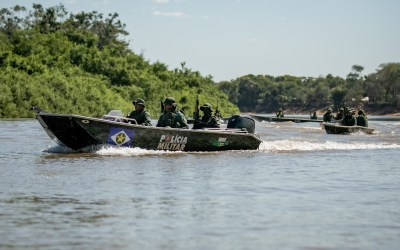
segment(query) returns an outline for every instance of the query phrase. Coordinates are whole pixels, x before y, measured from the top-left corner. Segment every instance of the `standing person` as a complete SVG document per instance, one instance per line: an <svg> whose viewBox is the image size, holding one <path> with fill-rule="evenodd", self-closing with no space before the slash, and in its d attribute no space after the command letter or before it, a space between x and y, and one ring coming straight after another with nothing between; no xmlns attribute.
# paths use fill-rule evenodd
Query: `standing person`
<svg viewBox="0 0 400 250"><path fill-rule="evenodd" d="M353 109L346 109L344 117L341 123L341 125L346 126L352 126L356 125L356 118L353 113Z"/></svg>
<svg viewBox="0 0 400 250"><path fill-rule="evenodd" d="M200 108L200 109L203 113L203 117L202 115L199 120L195 120L194 122L193 129L213 128L220 128L220 124L218 118L214 115L212 115L213 109L212 111L212 106L208 103L204 103Z"/></svg>
<svg viewBox="0 0 400 250"><path fill-rule="evenodd" d="M323 118L323 122L330 122L334 120L334 117L332 113L332 109L329 107L328 107L326 112L324 113Z"/></svg>
<svg viewBox="0 0 400 250"><path fill-rule="evenodd" d="M181 128L185 128L185 129L189 128L185 117L177 108L175 100L173 97L168 97L164 100L163 105L163 112L160 116L157 125L157 127L162 127Z"/></svg>
<svg viewBox="0 0 400 250"><path fill-rule="evenodd" d="M278 112L276 112L277 119L278 118L283 118L284 116L284 114L282 108L279 108Z"/></svg>
<svg viewBox="0 0 400 250"><path fill-rule="evenodd" d="M365 113L361 108L358 112L358 116L356 117L356 121L358 126L368 127L368 119Z"/></svg>
<svg viewBox="0 0 400 250"><path fill-rule="evenodd" d="M310 114L310 118L315 120L319 119L318 118L316 111L314 111L311 116L311 112Z"/></svg>
<svg viewBox="0 0 400 250"><path fill-rule="evenodd" d="M151 117L149 113L145 108L145 103L143 99L138 98L132 102L135 108L136 109L129 114L128 118L133 119L135 119L138 125L151 126Z"/></svg>

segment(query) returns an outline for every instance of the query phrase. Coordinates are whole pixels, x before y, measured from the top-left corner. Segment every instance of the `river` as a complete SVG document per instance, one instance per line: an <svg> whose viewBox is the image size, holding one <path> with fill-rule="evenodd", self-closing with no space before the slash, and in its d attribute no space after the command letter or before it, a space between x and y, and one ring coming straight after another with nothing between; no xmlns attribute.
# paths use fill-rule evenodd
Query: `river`
<svg viewBox="0 0 400 250"><path fill-rule="evenodd" d="M95 152L75 153L54 144L35 119L1 120L0 127L0 249L235 249L397 249L400 244L400 121L370 121L370 127L376 128L377 134L329 135L316 123L278 123L256 122L256 130L263 141L258 150L196 153L153 151L134 148L120 148L104 147Z"/></svg>

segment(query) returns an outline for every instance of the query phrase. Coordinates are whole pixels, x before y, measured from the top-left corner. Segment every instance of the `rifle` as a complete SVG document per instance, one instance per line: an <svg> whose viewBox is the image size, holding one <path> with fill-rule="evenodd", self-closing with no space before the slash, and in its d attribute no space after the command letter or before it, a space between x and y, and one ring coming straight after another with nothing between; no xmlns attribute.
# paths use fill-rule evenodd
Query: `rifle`
<svg viewBox="0 0 400 250"><path fill-rule="evenodd" d="M195 121L198 121L200 117L199 116L199 102L198 95L196 95L195 112L194 110L193 117Z"/></svg>
<svg viewBox="0 0 400 250"><path fill-rule="evenodd" d="M219 109L219 102L217 99L217 104L216 109L214 113L214 115L218 118L222 118L222 116Z"/></svg>
<svg viewBox="0 0 400 250"><path fill-rule="evenodd" d="M161 113L165 112L164 111L164 104L162 100L160 102Z"/></svg>

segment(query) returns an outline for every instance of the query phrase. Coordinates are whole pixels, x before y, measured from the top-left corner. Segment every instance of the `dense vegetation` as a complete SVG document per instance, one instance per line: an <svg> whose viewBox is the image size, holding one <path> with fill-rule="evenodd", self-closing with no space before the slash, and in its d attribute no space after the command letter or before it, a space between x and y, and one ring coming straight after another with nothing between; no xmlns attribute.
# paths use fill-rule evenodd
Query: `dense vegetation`
<svg viewBox="0 0 400 250"><path fill-rule="evenodd" d="M33 4L31 12L20 6L0 10L0 117L33 117L34 113L29 109L34 104L50 112L65 113L76 113L84 115L100 116L112 109L122 109L126 114L133 109L131 101L136 98L144 98L148 109L154 118L158 118L161 100L168 96L174 96L180 107L185 109L186 114L190 117L194 110L195 96L199 95L200 103L209 102L215 107L218 102L223 114L239 113L238 107L227 101L227 95L220 91L210 76L202 76L199 72L188 69L183 61L180 68L170 70L162 62L150 63L141 55L135 54L121 38L126 35L125 26L117 18L118 14L110 14L106 17L96 12L87 13L69 14L62 5L44 9L40 4Z"/></svg>
<svg viewBox="0 0 400 250"><path fill-rule="evenodd" d="M308 77L282 76L276 77L265 75L249 75L238 78L229 82L227 81L219 83L221 89L229 95L229 100L239 106L242 111L265 112L272 112L282 108L297 111L309 111L323 109L329 106L335 108L341 107L344 103L348 106L356 108L365 108L375 112L380 110L383 112L398 112L399 108L400 94L400 63L381 64L375 73L368 75L362 75L363 67L359 65L354 65L351 71L345 79L328 75L325 77Z"/></svg>
<svg viewBox="0 0 400 250"><path fill-rule="evenodd" d="M200 103L209 102L215 107L218 101L220 110L225 115L241 112L272 112L281 107L299 111L307 111L341 106L343 102L352 107L390 107L393 112L399 109L400 90L400 63L392 63L382 64L374 74L362 75L363 67L355 64L346 78L330 76L310 77L256 75L246 75L233 80L214 83L212 76L203 76L197 71L192 71L183 61L180 68L170 69L162 62L149 63L143 55L134 53L122 38L128 34L125 30L125 25L119 19L116 13L105 16L94 11L89 13L83 12L73 14L66 11L63 4L45 9L40 4L33 4L32 11L20 6L0 10L0 117L34 117L30 107L36 105L51 112L100 116L112 109L121 109L127 114L132 108L131 101L136 98L145 98L148 109L154 118L158 117L160 109L160 101L168 96L174 96L187 115L192 116L196 95L199 95Z"/></svg>

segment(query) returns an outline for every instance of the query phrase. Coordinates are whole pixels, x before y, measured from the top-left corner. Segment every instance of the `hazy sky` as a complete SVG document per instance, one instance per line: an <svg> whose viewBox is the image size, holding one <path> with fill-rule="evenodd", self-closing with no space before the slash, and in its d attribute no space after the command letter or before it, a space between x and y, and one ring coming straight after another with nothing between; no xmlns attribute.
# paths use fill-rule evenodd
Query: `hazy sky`
<svg viewBox="0 0 400 250"><path fill-rule="evenodd" d="M331 74L344 77L351 71L352 65L357 64L365 67L364 74L374 73L381 63L400 62L400 0L394 0L101 0L69 0L65 1L49 0L0 0L0 8L7 8L18 4L31 9L33 2L42 4L45 8L62 3L69 12L90 11L94 10L106 14L115 12L119 14L119 19L127 25L126 29L130 34L125 40L129 40L131 49L138 53L143 53L144 57L151 62L159 61L168 65L170 70L180 66L180 62L186 62L186 66L205 75L212 75L215 81L230 80L248 74L266 74L276 76L287 74L297 76L316 76Z"/></svg>

